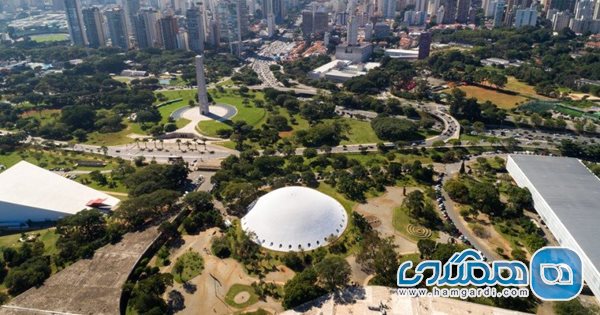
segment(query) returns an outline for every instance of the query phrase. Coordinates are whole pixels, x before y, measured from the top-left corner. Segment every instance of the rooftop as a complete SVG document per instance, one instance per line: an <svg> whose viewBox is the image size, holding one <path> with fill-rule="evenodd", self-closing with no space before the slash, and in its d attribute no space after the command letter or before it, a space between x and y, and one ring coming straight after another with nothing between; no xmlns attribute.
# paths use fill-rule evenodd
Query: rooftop
<svg viewBox="0 0 600 315"><path fill-rule="evenodd" d="M252 207L248 214L241 219L243 231L255 233L255 241L262 246L276 251L297 251L317 248L326 245L329 241L331 236L338 237L344 232L348 221L347 214L343 206L333 198L316 190L304 187L292 186L275 190L259 198Z"/></svg>
<svg viewBox="0 0 600 315"><path fill-rule="evenodd" d="M511 158L556 215L561 222L573 237L595 266L600 266L600 248L597 243L600 238L600 209L598 205L598 196L600 196L600 180L579 160L574 158L524 155L510 155Z"/></svg>
<svg viewBox="0 0 600 315"><path fill-rule="evenodd" d="M68 214L74 214L84 209L89 208L87 205L90 201L99 199L103 200L102 204L108 207L115 207L120 201L118 199L107 194L96 190L52 172L29 163L25 161L21 161L0 174L0 204L7 203L21 205L39 209L43 209Z"/></svg>

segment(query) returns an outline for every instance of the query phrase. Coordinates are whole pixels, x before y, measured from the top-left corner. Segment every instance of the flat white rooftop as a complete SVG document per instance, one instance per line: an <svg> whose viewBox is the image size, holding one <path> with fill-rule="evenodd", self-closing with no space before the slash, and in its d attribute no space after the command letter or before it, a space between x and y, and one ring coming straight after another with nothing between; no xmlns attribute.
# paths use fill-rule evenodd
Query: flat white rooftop
<svg viewBox="0 0 600 315"><path fill-rule="evenodd" d="M85 209L90 209L92 204L99 204L101 208L111 209L118 204L120 200L105 193L96 190L52 172L29 163L25 161L21 161L0 174L0 221L24 221L29 220L28 215L35 212L56 213L60 215L71 215ZM52 218L52 214L47 217Z"/></svg>
<svg viewBox="0 0 600 315"><path fill-rule="evenodd" d="M596 268L600 270L600 248L599 244L600 236L600 180L579 160L574 158L562 157L520 155L509 155L509 165L511 159L526 178L532 186L574 239ZM515 176L511 170L511 175Z"/></svg>

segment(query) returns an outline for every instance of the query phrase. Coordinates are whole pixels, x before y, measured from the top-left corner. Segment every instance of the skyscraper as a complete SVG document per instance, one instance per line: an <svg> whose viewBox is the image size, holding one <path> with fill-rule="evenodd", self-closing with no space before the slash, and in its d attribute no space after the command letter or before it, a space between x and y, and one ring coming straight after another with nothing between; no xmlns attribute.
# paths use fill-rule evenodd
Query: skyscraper
<svg viewBox="0 0 600 315"><path fill-rule="evenodd" d="M201 114L205 115L209 113L209 103L204 70L203 55L198 55L195 57L196 73L198 93L198 100Z"/></svg>
<svg viewBox="0 0 600 315"><path fill-rule="evenodd" d="M186 19L188 34L189 48L194 51L199 52L203 52L204 50L205 36L203 16L200 7L193 5L186 11Z"/></svg>
<svg viewBox="0 0 600 315"><path fill-rule="evenodd" d="M313 13L311 10L303 10L301 14L302 16L302 20L301 29L304 36L309 36L313 31L313 26L314 22Z"/></svg>
<svg viewBox="0 0 600 315"><path fill-rule="evenodd" d="M432 38L431 33L429 32L422 32L420 36L419 42L418 59L424 59L428 57L430 53L430 49Z"/></svg>
<svg viewBox="0 0 600 315"><path fill-rule="evenodd" d="M86 31L86 35L88 40L88 46L92 48L97 48L102 46L106 46L106 37L104 32L103 23L103 17L98 7L90 7L82 10L83 19Z"/></svg>
<svg viewBox="0 0 600 315"><path fill-rule="evenodd" d="M127 29L130 33L130 35L134 35L135 31L135 23L136 17L140 9L140 0L121 0L123 1L124 9L126 17L126 21Z"/></svg>
<svg viewBox="0 0 600 315"><path fill-rule="evenodd" d="M443 24L451 24L455 23L456 18L457 6L457 0L444 0L444 11L443 18L441 22Z"/></svg>
<svg viewBox="0 0 600 315"><path fill-rule="evenodd" d="M358 43L358 22L355 16L351 16L348 22L347 31L347 44L350 46L356 46Z"/></svg>
<svg viewBox="0 0 600 315"><path fill-rule="evenodd" d="M465 24L468 22L469 18L470 0L458 0L457 10L456 15L456 20L458 23Z"/></svg>
<svg viewBox="0 0 600 315"><path fill-rule="evenodd" d="M389 19L395 17L397 8L396 5L397 4L396 0L383 0L380 2L383 7L382 8L382 16Z"/></svg>
<svg viewBox="0 0 600 315"><path fill-rule="evenodd" d="M140 11L134 18L134 35L137 43L137 47L141 49L152 47L161 47L161 39L158 30L158 13L155 9L151 8L147 8Z"/></svg>
<svg viewBox="0 0 600 315"><path fill-rule="evenodd" d="M535 26L537 22L537 10L536 10L532 8L528 8L526 9L517 9L515 15L515 20L514 25L517 29L518 28L525 26Z"/></svg>
<svg viewBox="0 0 600 315"><path fill-rule="evenodd" d="M217 16L220 38L226 40L229 45L231 53L238 56L241 54L242 48L242 37L249 32L248 15L246 4L244 0L221 0L217 5Z"/></svg>
<svg viewBox="0 0 600 315"><path fill-rule="evenodd" d="M69 26L69 31L72 43L79 46L85 46L87 43L87 39L84 30L83 20L80 0L64 0L65 7L68 26Z"/></svg>
<svg viewBox="0 0 600 315"><path fill-rule="evenodd" d="M283 24L287 15L287 8L286 1L284 0L270 0L272 1L272 6L273 12L275 19L275 23L277 24Z"/></svg>
<svg viewBox="0 0 600 315"><path fill-rule="evenodd" d="M590 20L593 18L594 12L595 2L592 0L580 0L576 3L575 8L575 19L586 20Z"/></svg>
<svg viewBox="0 0 600 315"><path fill-rule="evenodd" d="M314 12L313 23L313 32L318 33L323 33L327 31L328 31L329 25L329 13L325 7L320 7Z"/></svg>
<svg viewBox="0 0 600 315"><path fill-rule="evenodd" d="M105 11L106 18L112 46L121 48L126 50L129 49L129 40L126 22L126 18L125 13L120 7L116 7Z"/></svg>
<svg viewBox="0 0 600 315"><path fill-rule="evenodd" d="M502 26L504 14L504 10L505 4L503 0L497 0L495 3L493 26L494 28Z"/></svg>
<svg viewBox="0 0 600 315"><path fill-rule="evenodd" d="M178 26L176 18L172 15L167 15L159 19L158 24L163 46L164 49L169 50L174 50L178 48L177 42L177 38Z"/></svg>

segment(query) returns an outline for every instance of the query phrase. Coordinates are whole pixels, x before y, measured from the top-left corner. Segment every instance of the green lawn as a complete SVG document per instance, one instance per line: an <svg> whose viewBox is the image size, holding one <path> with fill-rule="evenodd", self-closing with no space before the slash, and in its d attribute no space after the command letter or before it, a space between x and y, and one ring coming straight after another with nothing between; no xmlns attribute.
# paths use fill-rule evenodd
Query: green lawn
<svg viewBox="0 0 600 315"><path fill-rule="evenodd" d="M60 116L61 111L58 109L44 109L40 111L34 110L30 110L22 114L21 117L26 118L33 117L40 121L41 124L44 125L48 123L56 121Z"/></svg>
<svg viewBox="0 0 600 315"><path fill-rule="evenodd" d="M342 121L348 124L350 128L347 134L348 139L341 142L341 144L347 144L376 143L381 141L377 136L373 130L369 121L362 121L344 117L346 118L341 118Z"/></svg>
<svg viewBox="0 0 600 315"><path fill-rule="evenodd" d="M99 170L112 169L117 165L113 159L97 154L82 153L63 151L37 150L27 149L25 150L20 150L4 155L0 155L0 164L3 164L7 168L17 163L22 160L25 160L31 163L47 169L56 168L68 168L82 170ZM103 167L74 167L78 160L89 160L102 161L107 163L107 165Z"/></svg>
<svg viewBox="0 0 600 315"><path fill-rule="evenodd" d="M65 41L69 39L69 35L68 34L64 34L60 33L62 34L48 34L34 35L30 36L31 40L39 43L46 42Z"/></svg>
<svg viewBox="0 0 600 315"><path fill-rule="evenodd" d="M137 124L133 124L120 131L112 133L107 133L93 132L88 134L88 138L85 143L88 144L103 146L109 146L126 144L134 142L134 139L128 136L128 135L137 131L137 126L134 127L133 125L139 125Z"/></svg>
<svg viewBox="0 0 600 315"><path fill-rule="evenodd" d="M435 231L431 231L432 233L430 237L419 237L408 232L409 225L421 226L414 223L412 217L411 219L405 207L401 206L402 207L396 207L393 211L393 221L392 223L395 229L406 237L414 241L417 241L421 239L428 239L437 240L439 232Z"/></svg>
<svg viewBox="0 0 600 315"><path fill-rule="evenodd" d="M184 268L181 274L172 271L173 275L175 281L181 283L186 282L192 279L200 274L204 268L204 263L202 257L196 252L190 250L178 258L175 264L183 263Z"/></svg>
<svg viewBox="0 0 600 315"><path fill-rule="evenodd" d="M248 285L238 284L234 284L227 293L225 297L225 301L227 304L237 308L244 308L254 304L258 302L258 298L253 287ZM249 299L245 302L240 304L235 303L235 296L242 292L246 292L250 295Z"/></svg>
<svg viewBox="0 0 600 315"><path fill-rule="evenodd" d="M122 194L123 193L127 193L128 189L121 181L113 181L115 186L111 188L108 184L103 186L96 182L92 181L89 174L82 174L76 176L75 180L80 183L86 182L85 185L97 190L102 191L109 192L113 192ZM110 174L104 174L110 182L111 181Z"/></svg>
<svg viewBox="0 0 600 315"><path fill-rule="evenodd" d="M338 192L337 192L335 188L328 184L321 182L317 190L325 194L330 196L335 199L342 204L348 213L350 213L356 203L356 202L350 200Z"/></svg>
<svg viewBox="0 0 600 315"><path fill-rule="evenodd" d="M45 254L51 255L58 253L56 246L56 242L59 236L55 231L55 228L50 228L48 229L38 230L27 232L25 233L29 235L32 234L40 234L38 239L44 243L45 247ZM17 248L21 247L22 243L18 241L22 233L17 233L13 234L0 236L0 248L6 248L8 247Z"/></svg>
<svg viewBox="0 0 600 315"><path fill-rule="evenodd" d="M216 103L221 103L234 106L237 110L237 114L229 121L224 122L210 121L201 121L197 127L200 132L208 136L217 136L217 130L222 129L229 129L232 122L243 120L250 125L256 127L260 127L266 120L266 110L262 108L258 108L254 106L251 98L249 105L243 105L243 96L237 94L232 90L228 90L224 93L218 93L211 89L211 94ZM248 94L254 95L255 99L265 100L262 92L252 92Z"/></svg>

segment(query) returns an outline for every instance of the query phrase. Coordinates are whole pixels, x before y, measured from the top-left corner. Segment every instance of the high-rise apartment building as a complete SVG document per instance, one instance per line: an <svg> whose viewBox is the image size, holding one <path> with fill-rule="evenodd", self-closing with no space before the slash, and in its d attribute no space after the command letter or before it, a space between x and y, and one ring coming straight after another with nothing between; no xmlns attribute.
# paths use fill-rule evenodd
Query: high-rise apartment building
<svg viewBox="0 0 600 315"><path fill-rule="evenodd" d="M452 24L456 22L457 4L457 0L445 0L443 1L444 11L443 18L441 21L442 24Z"/></svg>
<svg viewBox="0 0 600 315"><path fill-rule="evenodd" d="M145 8L140 11L134 18L134 34L137 44L137 48L143 49L153 47L162 47L162 40L159 33L158 28L158 24L159 14L157 10L153 8Z"/></svg>
<svg viewBox="0 0 600 315"><path fill-rule="evenodd" d="M193 51L200 52L204 52L205 35L203 15L200 6L192 5L186 12L186 20L188 35L188 42L189 48Z"/></svg>
<svg viewBox="0 0 600 315"><path fill-rule="evenodd" d="M178 48L177 41L177 35L179 27L178 26L177 20L174 16L169 14L163 17L158 20L159 30L161 37L163 48L167 50L174 50Z"/></svg>
<svg viewBox="0 0 600 315"><path fill-rule="evenodd" d="M419 42L418 59L423 59L427 58L430 54L430 48L432 40L432 34L429 32L422 32L420 35Z"/></svg>
<svg viewBox="0 0 600 315"><path fill-rule="evenodd" d="M104 20L99 8L95 7L90 7L82 10L82 14L85 27L86 31L86 35L88 40L88 46L92 48L98 48L106 45L106 36L104 30L103 23L103 19Z"/></svg>
<svg viewBox="0 0 600 315"><path fill-rule="evenodd" d="M126 50L129 49L129 38L127 29L125 12L119 7L115 7L105 11L105 14L112 46L121 48Z"/></svg>
<svg viewBox="0 0 600 315"><path fill-rule="evenodd" d="M457 22L462 24L466 24L468 22L469 18L470 0L458 0L457 6L456 19Z"/></svg>
<svg viewBox="0 0 600 315"><path fill-rule="evenodd" d="M518 28L526 26L535 26L537 22L537 10L532 8L529 8L525 9L517 9L515 15L514 27Z"/></svg>
<svg viewBox="0 0 600 315"><path fill-rule="evenodd" d="M80 0L64 0L67 21L70 35L71 41L74 45L80 46L84 46L87 44L87 40L86 35L84 29L84 24L82 14L82 9Z"/></svg>

